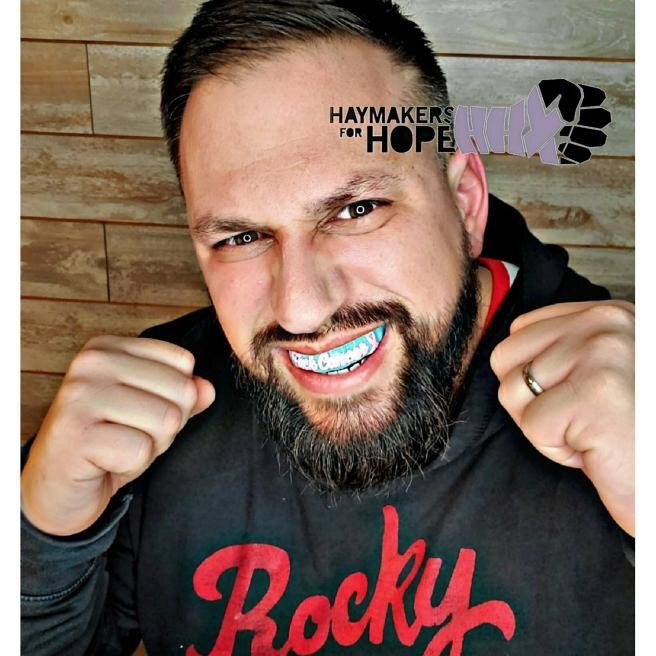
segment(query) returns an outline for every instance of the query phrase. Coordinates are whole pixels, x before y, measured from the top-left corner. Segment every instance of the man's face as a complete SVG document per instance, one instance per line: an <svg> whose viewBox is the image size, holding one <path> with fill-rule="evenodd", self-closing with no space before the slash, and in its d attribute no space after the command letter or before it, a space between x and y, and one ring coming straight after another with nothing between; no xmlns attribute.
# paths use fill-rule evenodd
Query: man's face
<svg viewBox="0 0 656 656"><path fill-rule="evenodd" d="M355 40L330 40L295 48L225 77L206 78L192 91L183 119L180 148L182 181L195 249L221 326L240 363L258 384L274 388L302 410L306 423L335 448L371 438L395 419L404 400L402 374L407 376L413 355L409 350L437 348L449 331L467 280L471 297L472 274L461 217L434 153L367 153L362 139L339 139L339 126L329 123L329 107L356 105L388 106L408 104L410 75L396 67L384 50ZM473 327L459 325L461 341L469 342ZM465 315L473 310L471 298ZM451 382L457 372L447 372Z"/></svg>

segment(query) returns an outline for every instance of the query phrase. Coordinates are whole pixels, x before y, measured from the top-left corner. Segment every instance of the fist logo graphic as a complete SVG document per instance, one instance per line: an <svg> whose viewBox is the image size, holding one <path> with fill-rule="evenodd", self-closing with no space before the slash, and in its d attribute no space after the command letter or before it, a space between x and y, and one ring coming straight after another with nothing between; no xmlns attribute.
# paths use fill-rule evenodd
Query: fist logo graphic
<svg viewBox="0 0 656 656"><path fill-rule="evenodd" d="M576 84L564 79L541 80L538 86L547 110L553 106L559 110L565 125L556 137L558 144L558 158L560 164L579 164L591 158L590 148L604 145L608 137L603 130L611 121L611 113L601 106L606 98L605 92L598 88L583 84Z"/></svg>

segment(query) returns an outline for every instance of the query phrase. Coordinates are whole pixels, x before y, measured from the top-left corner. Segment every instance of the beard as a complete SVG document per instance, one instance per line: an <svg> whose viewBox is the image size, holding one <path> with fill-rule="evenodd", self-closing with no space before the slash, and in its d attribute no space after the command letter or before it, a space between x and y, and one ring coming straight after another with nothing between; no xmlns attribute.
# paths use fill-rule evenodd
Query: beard
<svg viewBox="0 0 656 656"><path fill-rule="evenodd" d="M464 253L458 300L437 319L415 321L405 306L397 301L359 304L339 309L331 318L329 332L361 328L384 322L400 336L403 352L397 378L387 387L340 399L316 399L299 403L292 388L275 368L270 346L277 341L309 343L325 336L327 332L298 335L290 334L278 325L260 331L253 341L253 360L259 372L257 376L250 372L235 358L236 376L239 386L251 399L267 435L275 444L279 453L317 489L324 492L350 491L356 493L376 487L386 490L391 482L410 478L444 453L448 444L452 418L459 396L458 391L477 318L480 299L476 262Z"/></svg>

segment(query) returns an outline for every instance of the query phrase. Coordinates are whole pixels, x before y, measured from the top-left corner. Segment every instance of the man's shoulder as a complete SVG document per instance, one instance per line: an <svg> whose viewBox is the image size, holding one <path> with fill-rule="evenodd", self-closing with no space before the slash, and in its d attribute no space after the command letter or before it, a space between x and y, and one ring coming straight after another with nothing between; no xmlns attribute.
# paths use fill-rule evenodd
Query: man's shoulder
<svg viewBox="0 0 656 656"><path fill-rule="evenodd" d="M156 325L148 328L141 333L140 337L163 340L177 345L189 351L194 355L196 362L195 374L212 379L216 370L224 370L231 351L217 318L213 307L209 306L189 313L162 324Z"/></svg>
<svg viewBox="0 0 656 656"><path fill-rule="evenodd" d="M159 339L182 345L182 343L199 335L199 333L210 330L214 327L218 328L218 324L214 310L211 305L191 312L164 323L146 328L140 335L140 337Z"/></svg>
<svg viewBox="0 0 656 656"><path fill-rule="evenodd" d="M490 193L489 198L489 213L482 256L489 258L506 261L519 267L518 280L520 284L514 286L521 289L521 298L517 309L522 313L544 306L558 303L580 301L605 300L611 298L608 290L584 277L569 266L569 253L560 245L544 243L530 230L525 219L518 210Z"/></svg>

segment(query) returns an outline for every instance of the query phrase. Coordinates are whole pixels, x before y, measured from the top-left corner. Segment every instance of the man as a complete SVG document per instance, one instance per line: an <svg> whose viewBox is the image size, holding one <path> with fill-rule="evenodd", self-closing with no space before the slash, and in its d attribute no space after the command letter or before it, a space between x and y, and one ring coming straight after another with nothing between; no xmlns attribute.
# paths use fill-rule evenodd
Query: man
<svg viewBox="0 0 656 656"><path fill-rule="evenodd" d="M632 428L633 310L567 268L564 250L539 244L516 211L489 195L481 157L456 153L445 159L433 152L367 153L357 141L341 141L327 119L330 106L449 105L445 82L423 33L388 1L206 2L167 59L162 88L162 114L170 151L185 196L190 232L214 306L145 332L144 338L101 337L91 340L74 360L30 451L23 472L23 647L26 654L130 654L142 637L149 654L577 654L629 654L632 650L633 433Z"/></svg>

